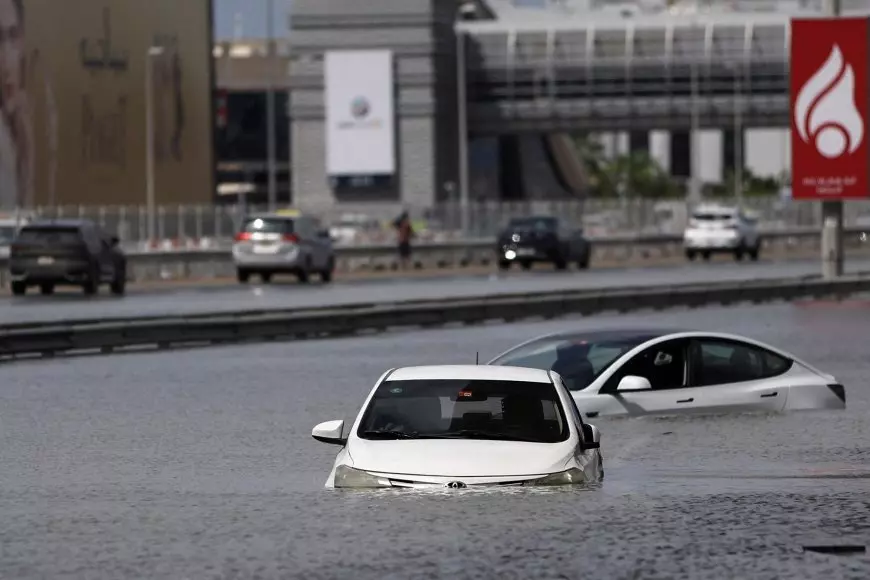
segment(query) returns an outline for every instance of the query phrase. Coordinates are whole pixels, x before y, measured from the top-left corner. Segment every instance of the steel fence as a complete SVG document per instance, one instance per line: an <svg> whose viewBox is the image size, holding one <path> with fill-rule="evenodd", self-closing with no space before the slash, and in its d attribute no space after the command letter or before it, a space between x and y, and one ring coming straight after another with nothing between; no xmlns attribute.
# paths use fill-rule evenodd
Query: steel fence
<svg viewBox="0 0 870 580"><path fill-rule="evenodd" d="M492 237L512 218L534 215L556 215L593 236L628 234L677 234L687 225L690 208L684 201L639 199L611 200L589 199L585 200L504 202L475 202L469 206L469 231L465 232L466 237ZM161 247L220 247L227 244L238 229L244 216L254 212L265 211L263 206L164 206L157 209L156 244ZM345 244L393 242L395 234L390 224L402 208L396 205L387 206L355 207L353 211L337 208L317 215ZM33 214L45 218L89 218L121 238L128 247L147 247L147 212L144 206L124 206L80 207L61 206L52 208L38 207ZM796 227L821 227L819 204L784 200L777 196L750 196L745 199L744 207L756 216L760 227L767 229L782 229ZM460 238L461 209L458 203L442 203L432 207L408 207L420 242L456 240ZM851 202L846 204L845 226L852 227L870 226L870 202Z"/></svg>

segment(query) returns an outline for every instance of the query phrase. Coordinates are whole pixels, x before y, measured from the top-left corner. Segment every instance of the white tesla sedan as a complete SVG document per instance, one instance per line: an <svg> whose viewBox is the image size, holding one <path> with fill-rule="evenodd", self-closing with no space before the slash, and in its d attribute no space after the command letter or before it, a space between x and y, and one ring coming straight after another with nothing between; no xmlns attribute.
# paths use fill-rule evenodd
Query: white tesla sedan
<svg viewBox="0 0 870 580"><path fill-rule="evenodd" d="M603 476L599 431L594 426L585 423L558 374L547 370L476 365L461 366L424 366L393 369L383 374L371 391L350 429L345 433L344 421L336 420L316 425L311 434L316 440L341 446L325 487L368 488L410 487L414 488L522 485L531 486L572 484L599 481Z"/></svg>
<svg viewBox="0 0 870 580"><path fill-rule="evenodd" d="M487 364L527 367L554 370L560 374L582 413L588 417L630 415L670 415L696 413L773 412L807 410L844 409L846 405L845 388L834 377L777 348L745 337L723 333L692 331L618 329L586 332L570 332L543 336L523 343L499 355Z"/></svg>

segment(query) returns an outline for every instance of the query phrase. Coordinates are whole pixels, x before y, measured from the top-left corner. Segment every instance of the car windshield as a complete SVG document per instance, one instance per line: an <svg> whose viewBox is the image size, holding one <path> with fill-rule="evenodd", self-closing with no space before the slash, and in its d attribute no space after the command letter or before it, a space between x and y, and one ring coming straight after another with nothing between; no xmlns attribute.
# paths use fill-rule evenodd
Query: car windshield
<svg viewBox="0 0 870 580"><path fill-rule="evenodd" d="M526 231L550 231L555 230L557 226L557 222L556 218L546 217L534 217L530 218L516 218L511 220L508 225L508 229Z"/></svg>
<svg viewBox="0 0 870 580"><path fill-rule="evenodd" d="M488 363L494 365L523 367L552 370L558 373L569 390L580 390L588 386L621 356L650 338L646 335L601 339L568 338L562 337L542 340L533 342L508 352Z"/></svg>
<svg viewBox="0 0 870 580"><path fill-rule="evenodd" d="M568 440L570 432L556 388L550 383L484 380L443 379L439 380L402 380L386 381L379 386L364 414L357 433L363 439L399 439L410 438L443 439L480 439L550 443Z"/></svg>
<svg viewBox="0 0 870 580"><path fill-rule="evenodd" d="M258 218L248 218L243 225L241 231L247 233L282 234L289 234L294 232L293 227L294 223L292 219L282 218Z"/></svg>
<svg viewBox="0 0 870 580"><path fill-rule="evenodd" d="M78 228L74 227L25 227L20 231L16 243L31 244L61 245L68 244L77 244L81 243L81 237Z"/></svg>

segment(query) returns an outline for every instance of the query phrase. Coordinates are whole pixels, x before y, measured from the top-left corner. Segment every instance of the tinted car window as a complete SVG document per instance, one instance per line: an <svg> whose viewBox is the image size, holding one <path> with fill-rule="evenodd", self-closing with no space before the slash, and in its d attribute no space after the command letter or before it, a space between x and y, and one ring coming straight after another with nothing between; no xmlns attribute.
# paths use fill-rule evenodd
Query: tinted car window
<svg viewBox="0 0 870 580"><path fill-rule="evenodd" d="M25 227L20 232L16 241L17 243L28 244L52 245L79 244L82 242L82 237L78 228L74 227Z"/></svg>
<svg viewBox="0 0 870 580"><path fill-rule="evenodd" d="M732 214L710 213L697 213L692 216L694 220L701 221L722 221L733 220L736 216Z"/></svg>
<svg viewBox="0 0 870 580"><path fill-rule="evenodd" d="M594 340L558 338L538 341L518 348L494 360L490 364L554 370L561 375L568 390L580 390L586 387L606 370L621 356L645 341L649 337L632 337L629 338Z"/></svg>
<svg viewBox="0 0 870 580"><path fill-rule="evenodd" d="M242 226L241 231L247 233L289 234L294 232L294 220L283 218L247 218Z"/></svg>
<svg viewBox="0 0 870 580"><path fill-rule="evenodd" d="M466 380L401 380L384 382L378 388L368 406L358 429L358 436L368 439L386 439L403 437L514 440L541 442L556 442L566 440L570 433L565 414L556 390L552 384L509 381Z"/></svg>
<svg viewBox="0 0 870 580"><path fill-rule="evenodd" d="M601 390L602 394L616 391L620 380L624 377L630 375L643 377L649 380L653 390L680 388L685 386L685 342L681 340L662 342L644 350L633 357L615 373L608 380L605 386Z"/></svg>
<svg viewBox="0 0 870 580"><path fill-rule="evenodd" d="M694 340L690 349L692 376L691 381L694 386L705 386L740 382L763 379L782 374L790 368L791 361L767 350L737 342L721 340Z"/></svg>
<svg viewBox="0 0 870 580"><path fill-rule="evenodd" d="M15 236L16 230L15 226L0 226L0 246L7 245L11 243Z"/></svg>
<svg viewBox="0 0 870 580"><path fill-rule="evenodd" d="M521 218L513 219L508 223L508 228L514 230L552 231L555 231L558 227L558 220L555 218L542 217L544 218Z"/></svg>

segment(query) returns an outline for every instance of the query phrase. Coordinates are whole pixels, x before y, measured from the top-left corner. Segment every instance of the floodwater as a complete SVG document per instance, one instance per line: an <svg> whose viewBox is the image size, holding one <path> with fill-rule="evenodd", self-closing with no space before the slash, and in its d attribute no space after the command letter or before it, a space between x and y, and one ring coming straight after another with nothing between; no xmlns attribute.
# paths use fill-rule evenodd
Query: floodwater
<svg viewBox="0 0 870 580"><path fill-rule="evenodd" d="M12 363L0 367L0 578L309 578L626 578L870 578L870 555L804 553L802 545L867 545L870 541L870 358L867 344L870 305L856 301L837 305L787 305L696 310L390 334L373 337ZM542 333L571 328L657 325L733 331L773 343L836 375L847 387L848 410L791 414L594 420L601 430L607 479L598 487L537 490L345 491L322 488L337 448L310 439L311 426L323 420L352 417L382 371L397 365L473 362L477 351L482 362L518 342Z"/></svg>

